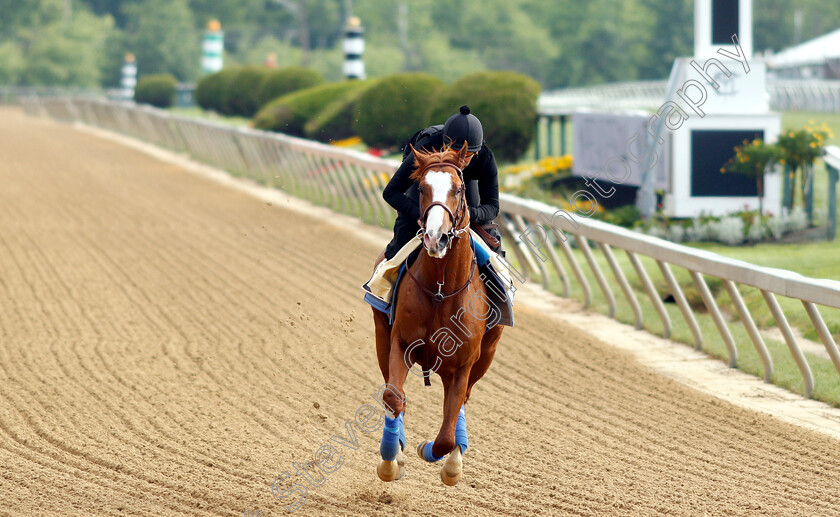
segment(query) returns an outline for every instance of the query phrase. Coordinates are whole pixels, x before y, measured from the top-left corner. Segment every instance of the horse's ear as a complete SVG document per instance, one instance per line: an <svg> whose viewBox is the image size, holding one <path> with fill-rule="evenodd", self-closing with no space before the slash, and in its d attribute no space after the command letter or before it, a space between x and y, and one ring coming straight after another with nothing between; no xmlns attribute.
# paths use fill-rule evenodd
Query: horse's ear
<svg viewBox="0 0 840 517"><path fill-rule="evenodd" d="M418 173L424 169L428 161L429 155L423 151L419 151L414 148L412 144L408 144L414 157L414 171L409 178L415 181L419 181L421 178Z"/></svg>
<svg viewBox="0 0 840 517"><path fill-rule="evenodd" d="M414 148L412 144L409 144L410 149L415 159L415 167L419 168L420 166L423 162L425 157L425 153L420 152L416 149Z"/></svg>
<svg viewBox="0 0 840 517"><path fill-rule="evenodd" d="M467 155L469 151L468 150L468 142L465 140L461 148L458 152L458 159L460 163L460 167L463 168L466 162Z"/></svg>

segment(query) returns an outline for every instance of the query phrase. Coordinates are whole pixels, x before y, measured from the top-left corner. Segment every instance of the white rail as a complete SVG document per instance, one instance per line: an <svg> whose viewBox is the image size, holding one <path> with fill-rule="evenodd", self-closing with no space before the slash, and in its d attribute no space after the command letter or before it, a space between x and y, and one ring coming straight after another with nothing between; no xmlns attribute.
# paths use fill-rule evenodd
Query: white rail
<svg viewBox="0 0 840 517"><path fill-rule="evenodd" d="M568 297L572 280L579 282L587 306L592 300L592 289L583 270L590 269L614 316L619 301L606 274L601 270L590 243L603 254L626 302L633 308L638 329L643 323L638 301L612 251L623 249L662 322L665 336L670 337L671 319L638 256L654 259L699 347L703 338L694 314L671 270L674 266L687 269L727 348L730 367L737 363L737 349L727 324L707 286L705 276L721 279L764 365L764 377L768 382L773 372L773 361L737 288L741 285L759 288L803 377L805 397L810 397L814 386L813 374L775 296L799 299L839 373L840 353L816 306L840 308L840 281L813 279L788 271L763 267L644 235L609 224L568 214L540 202L502 194L499 221L509 247L517 256L527 279L537 273L545 286L552 275L557 274ZM367 222L387 226L393 221L393 211L381 197L382 188L399 163L288 136L175 115L155 108L99 100L24 96L19 99L27 112L69 122L79 122L136 137L177 152L186 152L199 160L355 216ZM573 235L586 260L582 266L565 235ZM840 166L840 150L829 149L829 160ZM572 269L573 277L566 272L566 265ZM554 250L561 250L564 261ZM523 238L527 229L531 239Z"/></svg>
<svg viewBox="0 0 840 517"><path fill-rule="evenodd" d="M538 110L541 115L548 116L566 114L573 110L582 108L611 110L656 109L665 101L666 81L644 81L640 82L617 83L578 88L571 88L546 92L540 95L538 102ZM767 90L771 109L779 111L802 111L832 113L840 112L840 80L795 80L767 79Z"/></svg>
<svg viewBox="0 0 840 517"><path fill-rule="evenodd" d="M771 108L778 111L802 111L832 113L840 112L840 80L775 80L768 83L768 90Z"/></svg>
<svg viewBox="0 0 840 517"><path fill-rule="evenodd" d="M566 114L575 109L587 108L592 109L626 110L647 108L656 110L665 100L667 81L645 81L640 82L616 83L543 92L538 98L538 111L540 115L546 116Z"/></svg>

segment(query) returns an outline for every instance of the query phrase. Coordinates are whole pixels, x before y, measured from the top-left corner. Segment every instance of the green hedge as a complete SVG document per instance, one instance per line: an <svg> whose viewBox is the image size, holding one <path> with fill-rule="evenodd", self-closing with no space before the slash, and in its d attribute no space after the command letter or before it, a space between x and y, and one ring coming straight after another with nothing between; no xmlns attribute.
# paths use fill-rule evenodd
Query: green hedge
<svg viewBox="0 0 840 517"><path fill-rule="evenodd" d="M260 86L258 95L260 106L264 105L275 99L296 91L316 86L324 82L323 77L317 72L308 68L296 66L292 66L277 70L270 71L264 78Z"/></svg>
<svg viewBox="0 0 840 517"><path fill-rule="evenodd" d="M370 147L394 148L401 146L417 131L425 127L429 106L433 104L444 88L444 83L437 77L423 73L402 73L383 78L363 93L358 104L358 118L355 124L356 133Z"/></svg>
<svg viewBox="0 0 840 517"><path fill-rule="evenodd" d="M254 118L254 127L261 129L281 132L295 136L305 136L304 125L329 104L353 90L360 87L362 83L358 81L344 81L335 83L328 83L288 94L271 102L260 110Z"/></svg>
<svg viewBox="0 0 840 517"><path fill-rule="evenodd" d="M215 73L207 75L199 80L196 86L195 96L197 104L203 109L224 114L228 113L226 104L228 87L230 83L239 71L239 68L227 68Z"/></svg>
<svg viewBox="0 0 840 517"><path fill-rule="evenodd" d="M536 103L540 90L540 84L529 77L512 72L487 71L470 74L461 78L447 88L437 97L426 121L427 125L444 123L449 116L458 112L460 106L466 104L470 106L472 113L480 119L483 127L485 140L498 159L511 162L517 160L527 150L535 135Z"/></svg>
<svg viewBox="0 0 840 517"><path fill-rule="evenodd" d="M169 74L148 75L139 80L135 89L135 94L134 99L138 103L150 104L157 107L166 108L172 105L174 100L177 83L175 77Z"/></svg>
<svg viewBox="0 0 840 517"><path fill-rule="evenodd" d="M358 104L363 94L371 87L376 84L377 80L372 79L360 82L359 87L349 91L329 104L305 124L304 131L306 138L327 142L349 138L355 136L356 132L354 127L355 121L358 117Z"/></svg>
<svg viewBox="0 0 840 517"><path fill-rule="evenodd" d="M260 106L259 96L261 84L271 71L270 69L260 66L246 66L238 69L229 82L227 88L225 95L225 111L229 114L249 118L255 114Z"/></svg>

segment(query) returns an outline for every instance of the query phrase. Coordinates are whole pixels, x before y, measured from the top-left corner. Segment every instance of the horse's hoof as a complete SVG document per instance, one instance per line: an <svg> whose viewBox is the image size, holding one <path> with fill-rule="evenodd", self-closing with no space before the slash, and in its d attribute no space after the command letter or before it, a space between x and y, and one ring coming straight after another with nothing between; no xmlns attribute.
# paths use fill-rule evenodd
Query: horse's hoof
<svg viewBox="0 0 840 517"><path fill-rule="evenodd" d="M442 467L440 472L441 480L448 486L455 486L459 481L461 477L462 473L458 472L459 473L453 475L446 471L446 467Z"/></svg>
<svg viewBox="0 0 840 517"><path fill-rule="evenodd" d="M462 456L460 447L456 446L454 450L449 454L440 471L441 480L448 486L453 486L457 484L461 477L462 473Z"/></svg>
<svg viewBox="0 0 840 517"><path fill-rule="evenodd" d="M397 461L388 461L382 460L377 469L377 473L380 479L385 482L392 482L401 478L404 473L404 467L401 469Z"/></svg>

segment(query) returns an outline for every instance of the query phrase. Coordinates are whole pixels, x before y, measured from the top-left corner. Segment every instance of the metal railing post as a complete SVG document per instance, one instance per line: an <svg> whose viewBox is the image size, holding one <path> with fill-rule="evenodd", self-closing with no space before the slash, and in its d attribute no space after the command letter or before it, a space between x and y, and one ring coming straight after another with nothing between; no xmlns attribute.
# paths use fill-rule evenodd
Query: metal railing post
<svg viewBox="0 0 840 517"><path fill-rule="evenodd" d="M741 320L757 351L764 367L764 378L765 382L770 382L773 374L773 362L768 350L757 328L751 315L745 305L736 285L731 280L723 280L725 286L731 299L737 310Z"/></svg>
<svg viewBox="0 0 840 517"><path fill-rule="evenodd" d="M677 282L670 269L669 265L664 261L656 260L662 274L665 279L670 291L676 302L687 324L688 324L694 338L694 349L700 350L702 343L702 334L690 306L687 301L681 288Z"/></svg>
<svg viewBox="0 0 840 517"><path fill-rule="evenodd" d="M624 274L616 260L611 248L609 244L598 242L598 245L617 279L634 314L634 326L637 331L643 328L643 318L640 305Z"/></svg>
<svg viewBox="0 0 840 517"><path fill-rule="evenodd" d="M610 318L615 318L616 304L615 297L601 270L596 261L586 238L580 234L575 234L575 238L579 248L583 253L606 299L608 306L608 314Z"/></svg>
<svg viewBox="0 0 840 517"><path fill-rule="evenodd" d="M814 379L810 367L797 343L789 324L773 293L763 290L762 294L776 322L803 377L804 386L803 390L805 398L810 398L814 387Z"/></svg>
<svg viewBox="0 0 840 517"><path fill-rule="evenodd" d="M663 326L663 334L666 339L670 339L672 328L672 324L668 313L661 298L655 288L647 272L636 255L628 250L625 251L653 305L656 311L659 316Z"/></svg>
<svg viewBox="0 0 840 517"><path fill-rule="evenodd" d="M737 365L738 351L726 322L723 318L717 305L702 275L694 271L689 271L695 285L700 293L702 299L713 319L723 340L728 352L729 361L728 363L729 367L734 367Z"/></svg>

